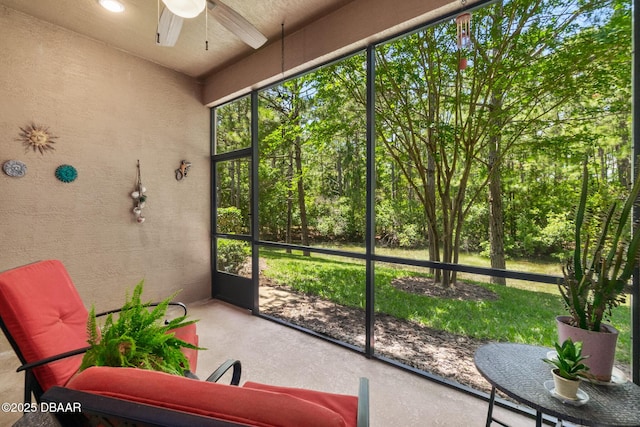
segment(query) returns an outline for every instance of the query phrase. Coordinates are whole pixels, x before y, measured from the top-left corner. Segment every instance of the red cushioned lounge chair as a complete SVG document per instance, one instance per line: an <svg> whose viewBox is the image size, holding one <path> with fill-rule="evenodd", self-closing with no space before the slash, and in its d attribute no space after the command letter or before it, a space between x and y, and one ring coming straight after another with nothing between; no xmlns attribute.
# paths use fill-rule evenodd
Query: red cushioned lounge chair
<svg viewBox="0 0 640 427"><path fill-rule="evenodd" d="M88 313L70 277L62 263L56 260L46 260L26 265L0 273L0 326L22 364L17 370L25 372L25 385L24 396L25 402L30 402L32 393L38 403L44 391L54 386L64 386L77 371L81 363L82 355L87 349L87 327ZM194 323L175 331L176 337L197 346L198 340ZM197 364L197 350L184 349L191 371L195 372ZM186 316L186 307L180 303L172 303L183 308ZM112 310L101 315L119 310Z"/></svg>
<svg viewBox="0 0 640 427"><path fill-rule="evenodd" d="M17 371L25 371L25 401L30 401L32 393L38 402L51 403L51 413L65 426L194 426L365 427L369 426L368 405L368 380L361 378L358 396L341 395L308 390L249 383L239 387L241 368L240 361L227 360L205 381L153 371L133 368L91 367L77 374L87 342L86 326L88 313L63 265L58 261L42 261L0 273L0 325L22 363ZM194 324L192 330L176 333L182 340L198 345ZM229 368L233 368L232 385L216 384ZM195 370L197 352L193 353L189 364Z"/></svg>

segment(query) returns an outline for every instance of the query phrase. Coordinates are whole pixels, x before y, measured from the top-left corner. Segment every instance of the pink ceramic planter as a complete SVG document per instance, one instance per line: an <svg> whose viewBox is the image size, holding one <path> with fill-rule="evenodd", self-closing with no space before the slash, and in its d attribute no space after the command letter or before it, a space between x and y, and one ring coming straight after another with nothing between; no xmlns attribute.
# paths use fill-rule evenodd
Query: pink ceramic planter
<svg viewBox="0 0 640 427"><path fill-rule="evenodd" d="M557 316L556 319L558 330L558 342L561 343L570 338L575 342L583 342L582 354L589 357L582 362L590 368L589 373L595 376L598 381L608 382L611 380L611 375L615 359L615 352L618 335L618 331L610 325L602 325L608 332L598 332L586 330L569 325L570 316Z"/></svg>

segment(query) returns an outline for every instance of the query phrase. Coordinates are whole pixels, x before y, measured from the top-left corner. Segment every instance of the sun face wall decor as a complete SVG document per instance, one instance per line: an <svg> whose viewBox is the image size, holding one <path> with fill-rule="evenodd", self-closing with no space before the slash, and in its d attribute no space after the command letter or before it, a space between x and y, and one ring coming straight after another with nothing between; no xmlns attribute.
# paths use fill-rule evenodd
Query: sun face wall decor
<svg viewBox="0 0 640 427"><path fill-rule="evenodd" d="M33 123L24 128L20 127L21 132L17 140L24 144L27 152L29 148L32 148L34 152L38 151L43 155L46 151L55 150L52 144L56 143L57 136L54 136L49 133L49 128L45 126L37 125Z"/></svg>

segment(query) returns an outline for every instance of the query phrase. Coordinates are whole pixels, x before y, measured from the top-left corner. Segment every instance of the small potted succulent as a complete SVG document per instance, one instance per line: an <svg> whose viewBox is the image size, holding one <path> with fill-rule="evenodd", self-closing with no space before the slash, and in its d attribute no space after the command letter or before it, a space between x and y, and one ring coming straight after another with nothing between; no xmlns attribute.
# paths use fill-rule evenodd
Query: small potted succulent
<svg viewBox="0 0 640 427"><path fill-rule="evenodd" d="M544 358L543 361L553 366L552 372L555 388L555 393L562 397L573 400L577 400L577 393L580 383L581 378L590 378L588 366L582 363L588 356L582 356L582 342L573 342L570 338L560 344L556 341L555 346L557 356L550 358Z"/></svg>

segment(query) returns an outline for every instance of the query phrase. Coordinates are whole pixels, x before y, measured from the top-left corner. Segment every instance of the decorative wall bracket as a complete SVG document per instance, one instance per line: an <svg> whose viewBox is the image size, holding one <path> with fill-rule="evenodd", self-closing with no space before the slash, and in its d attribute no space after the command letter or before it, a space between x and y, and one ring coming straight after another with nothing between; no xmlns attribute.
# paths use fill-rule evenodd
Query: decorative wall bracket
<svg viewBox="0 0 640 427"><path fill-rule="evenodd" d="M180 167L177 169L175 171L176 180L180 181L183 177L187 177L188 172L191 166L191 162L185 161L187 160L182 160Z"/></svg>
<svg viewBox="0 0 640 427"><path fill-rule="evenodd" d="M142 214L142 209L144 208L146 199L147 199L146 192L146 188L143 186L141 181L140 164L138 159L137 166L137 177L135 186L135 190L131 193L131 197L134 199L134 204L133 213L137 222L141 224L145 221L145 217Z"/></svg>

